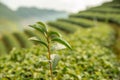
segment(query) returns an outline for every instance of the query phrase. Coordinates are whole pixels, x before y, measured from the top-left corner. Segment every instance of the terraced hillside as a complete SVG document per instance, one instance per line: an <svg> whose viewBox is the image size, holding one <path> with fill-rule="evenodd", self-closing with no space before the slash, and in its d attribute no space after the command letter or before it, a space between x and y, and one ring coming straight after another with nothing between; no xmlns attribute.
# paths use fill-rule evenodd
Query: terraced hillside
<svg viewBox="0 0 120 80"><path fill-rule="evenodd" d="M115 1L107 3L104 3L103 5L96 7L90 8L87 10L80 12L76 14L72 14L66 19L58 19L57 21L51 22L47 22L48 26L51 30L55 30L63 34L64 34L64 36L67 40L72 46L73 50L72 51L66 50L57 51L54 53L58 53L61 57L61 60L58 65L57 70L54 71L54 74L55 80L119 80L120 78L120 66L119 62L116 58L116 57L115 53L120 54L120 26L120 15L119 13L120 9L120 5L119 0L115 0ZM45 59L48 57L45 57L46 53L45 49L41 46L43 45L31 46L35 44L27 39L32 36L35 36L39 38L44 38L41 34L36 31L30 30L24 30L24 32L15 32L12 34L2 34L0 38L0 54L3 55L0 59L0 79L7 80L9 79L14 80L47 80L49 79L49 75L48 66L46 62L42 62L41 59ZM9 53L10 51L10 55L4 55L5 53ZM30 48L28 49L21 49L23 48Z"/></svg>

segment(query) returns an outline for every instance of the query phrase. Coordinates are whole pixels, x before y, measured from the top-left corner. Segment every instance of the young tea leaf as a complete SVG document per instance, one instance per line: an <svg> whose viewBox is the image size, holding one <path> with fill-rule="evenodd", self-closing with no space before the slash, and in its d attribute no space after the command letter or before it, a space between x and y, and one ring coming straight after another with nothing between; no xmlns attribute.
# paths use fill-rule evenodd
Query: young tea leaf
<svg viewBox="0 0 120 80"><path fill-rule="evenodd" d="M60 59L60 56L56 54L52 54L51 56L52 64L52 69L53 71L56 67Z"/></svg>
<svg viewBox="0 0 120 80"><path fill-rule="evenodd" d="M68 42L58 37L54 38L53 37L52 41L55 41L65 46L70 49L72 49Z"/></svg>
<svg viewBox="0 0 120 80"><path fill-rule="evenodd" d="M58 36L56 37L61 37L61 34L57 32L53 31L50 31L48 35L51 37L52 37L56 36L54 37Z"/></svg>
<svg viewBox="0 0 120 80"><path fill-rule="evenodd" d="M32 37L28 39L31 40L44 45L44 46L48 47L46 43L45 42L40 40L35 37Z"/></svg>
<svg viewBox="0 0 120 80"><path fill-rule="evenodd" d="M44 30L42 28L38 27L35 25L28 25L31 27L44 34Z"/></svg>
<svg viewBox="0 0 120 80"><path fill-rule="evenodd" d="M48 30L46 26L43 22L37 22L38 26L42 28L46 33Z"/></svg>

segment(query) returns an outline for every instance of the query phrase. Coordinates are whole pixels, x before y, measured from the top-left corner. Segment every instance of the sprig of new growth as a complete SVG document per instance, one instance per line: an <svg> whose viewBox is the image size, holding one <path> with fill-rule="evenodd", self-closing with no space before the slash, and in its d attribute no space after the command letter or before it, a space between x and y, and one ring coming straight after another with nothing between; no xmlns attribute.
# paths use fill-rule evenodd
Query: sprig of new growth
<svg viewBox="0 0 120 80"><path fill-rule="evenodd" d="M57 65L60 59L61 58L57 55L53 54L51 54L51 44L55 42L56 42L63 45L68 48L71 49L71 47L67 41L63 39L60 33L53 31L49 31L45 24L42 22L37 22L36 24L32 25L29 26L31 27L38 31L42 33L46 40L47 41L44 41L35 37L31 37L30 40L37 42L40 44L44 45L47 49L48 54L49 66L50 72L51 80L54 80L53 73L53 71Z"/></svg>

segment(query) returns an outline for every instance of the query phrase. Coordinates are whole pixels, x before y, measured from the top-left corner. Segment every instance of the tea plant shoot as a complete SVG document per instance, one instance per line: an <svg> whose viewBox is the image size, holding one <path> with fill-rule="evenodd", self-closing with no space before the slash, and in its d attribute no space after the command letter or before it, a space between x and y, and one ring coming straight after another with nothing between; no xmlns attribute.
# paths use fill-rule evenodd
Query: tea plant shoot
<svg viewBox="0 0 120 80"><path fill-rule="evenodd" d="M31 40L43 45L46 47L48 54L48 60L49 64L50 76L51 80L54 80L53 71L56 67L60 59L59 55L55 54L52 54L51 51L52 49L53 51L57 49L53 48L53 50L51 46L53 43L57 43L61 44L66 47L70 49L72 49L70 45L67 41L62 38L61 34L55 31L49 31L46 25L47 24L45 24L42 22L37 22L36 24L32 25L29 26L31 27L38 31L44 36L45 40L38 39L37 37L32 37L28 40ZM59 45L54 45L54 47L57 47Z"/></svg>

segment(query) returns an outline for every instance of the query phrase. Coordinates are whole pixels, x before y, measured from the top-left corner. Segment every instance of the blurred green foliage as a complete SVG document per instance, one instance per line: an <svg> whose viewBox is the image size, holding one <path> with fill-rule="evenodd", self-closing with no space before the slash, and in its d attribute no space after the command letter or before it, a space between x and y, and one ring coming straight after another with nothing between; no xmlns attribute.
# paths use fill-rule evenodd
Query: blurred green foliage
<svg viewBox="0 0 120 80"><path fill-rule="evenodd" d="M74 80L78 80L83 79L81 80L87 79L87 80L91 79L96 80L94 79L100 80L104 79L111 80L116 79L114 80L119 80L119 74L120 68L115 55L110 46L113 45L114 39L114 30L109 27L103 26L99 27L87 28L86 29L82 28L80 32L77 32L72 35L67 36L68 39L73 48L73 51L66 50L64 51L62 50L58 52L59 51L54 52L61 56L61 60L58 65L57 68L57 70L53 72L54 76L56 76L56 79L54 80L70 80L68 79ZM0 78L4 80L10 79L21 80L39 80L37 79L44 80L48 80L49 76L48 69L48 63L43 60L46 60L48 58L44 56L47 55L46 51L41 46L37 46L29 49L23 50L13 50L10 55L7 55L0 58ZM107 28L107 32L106 30Z"/></svg>

